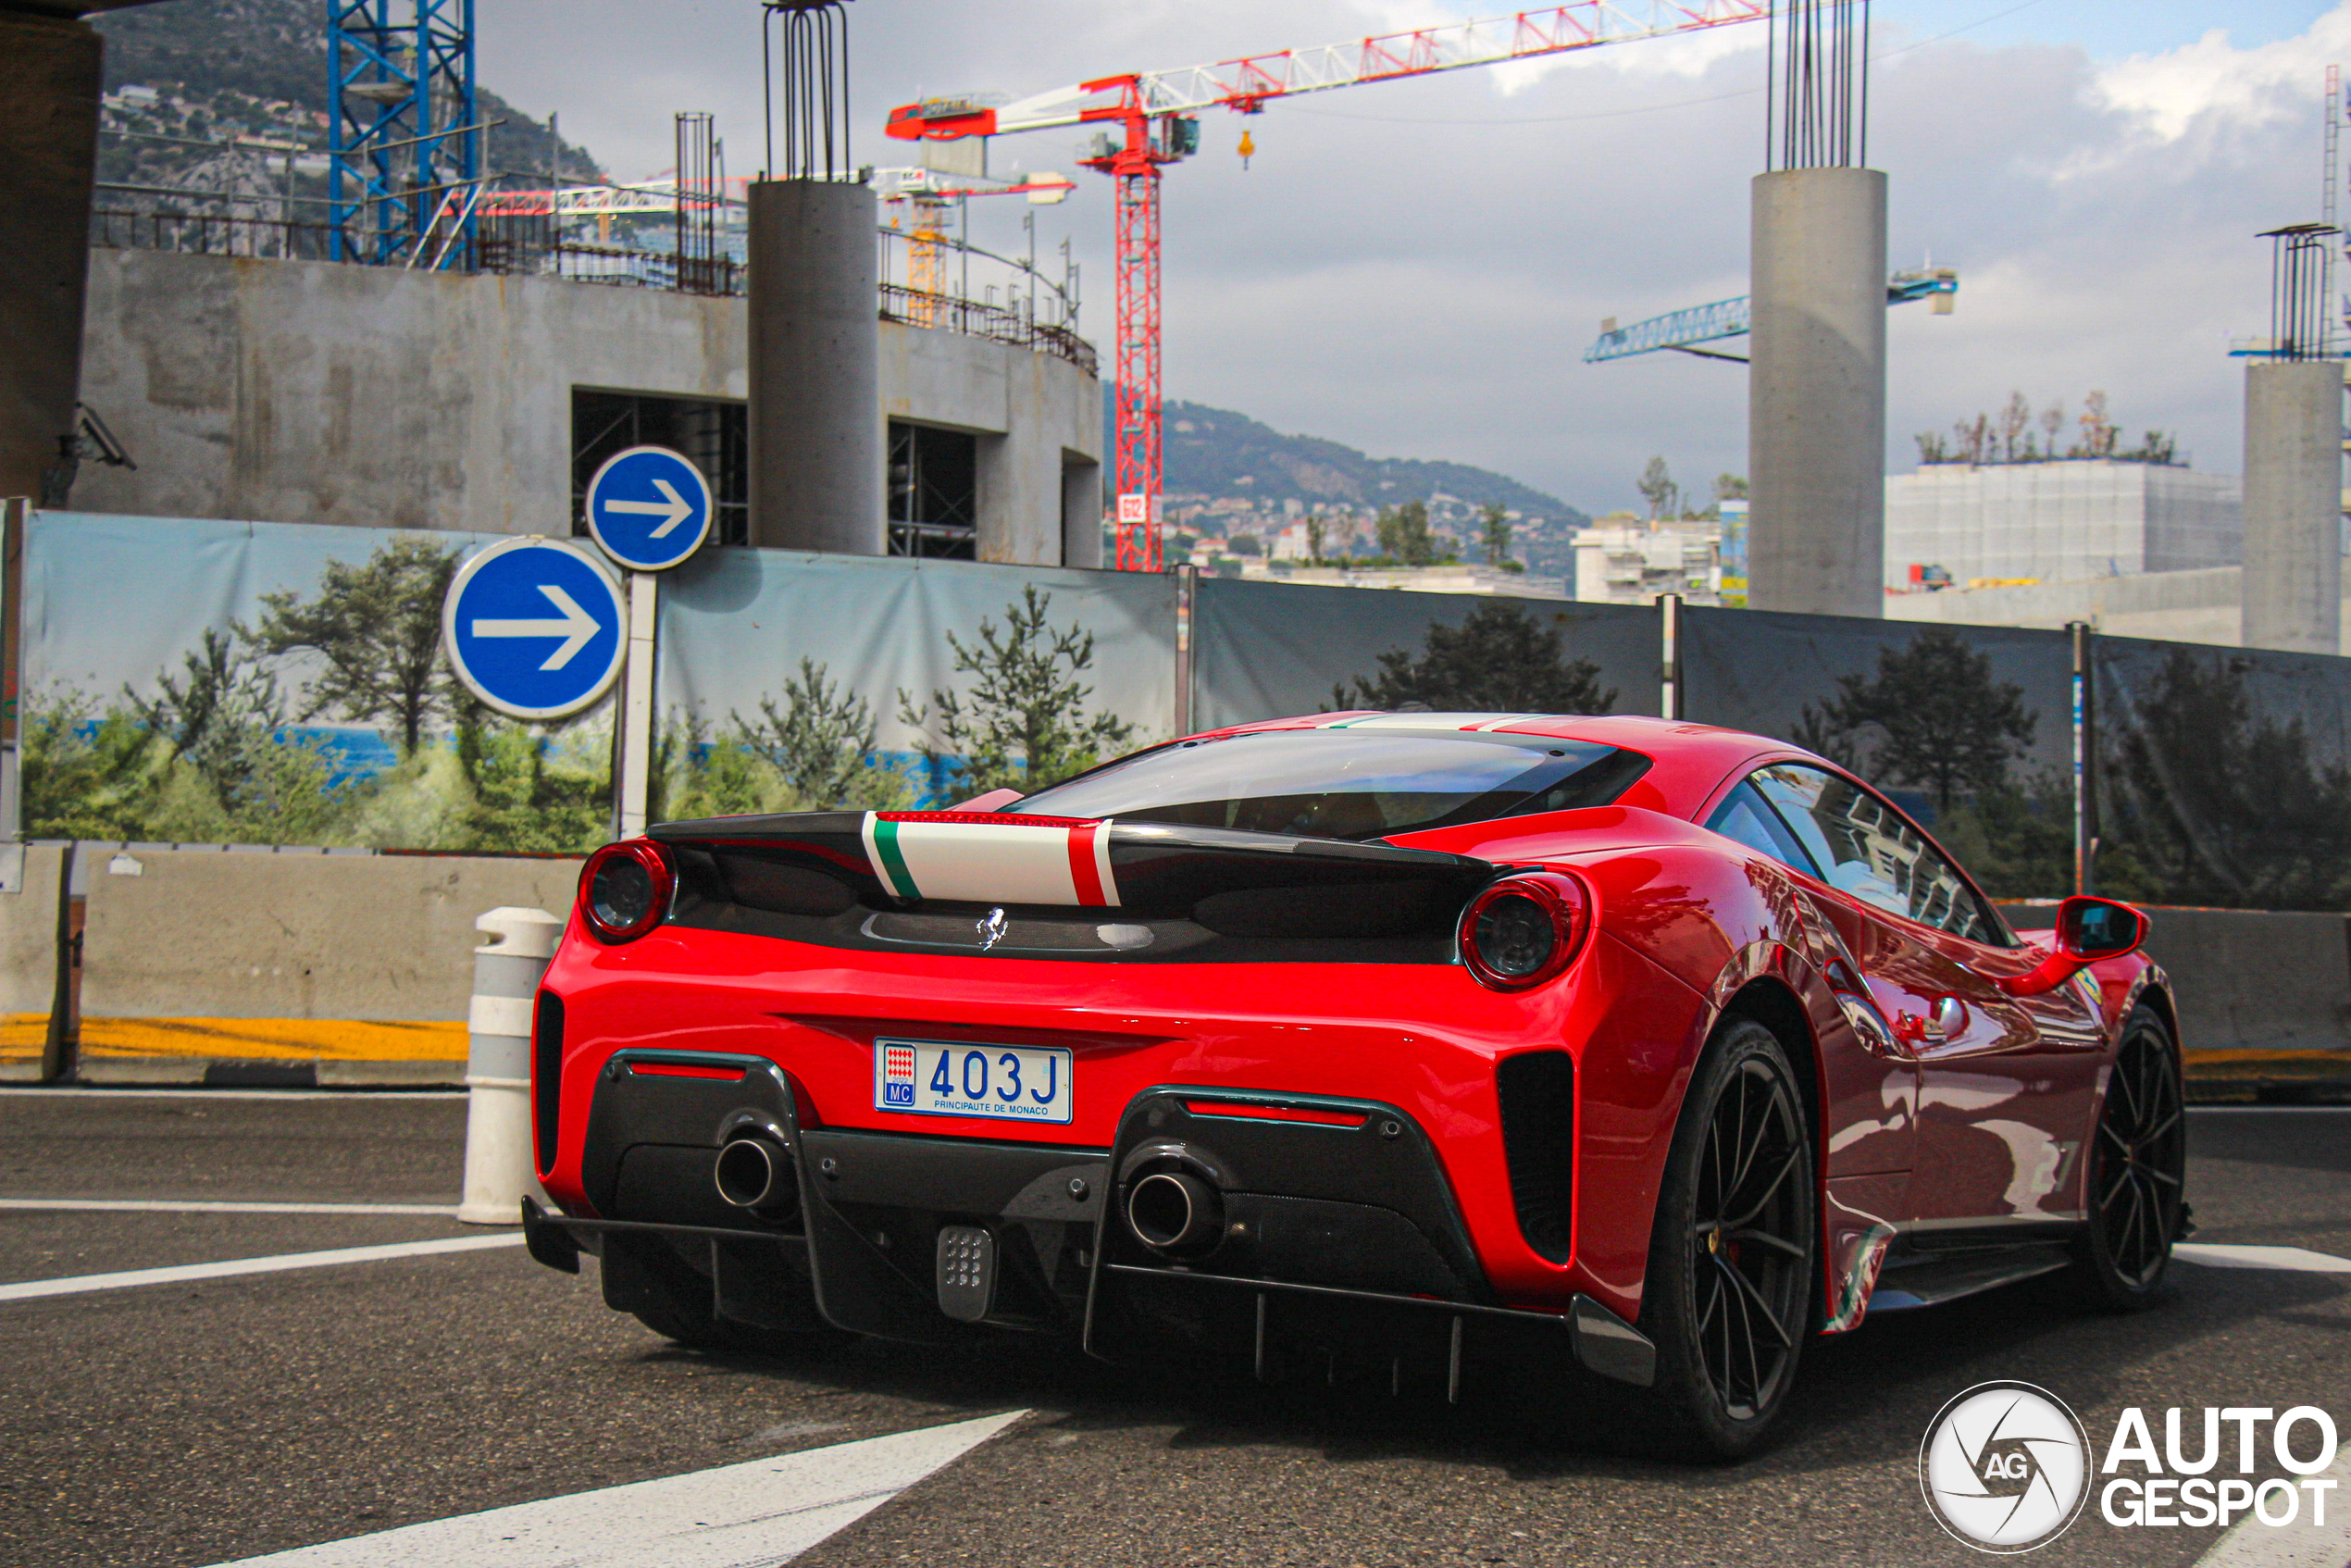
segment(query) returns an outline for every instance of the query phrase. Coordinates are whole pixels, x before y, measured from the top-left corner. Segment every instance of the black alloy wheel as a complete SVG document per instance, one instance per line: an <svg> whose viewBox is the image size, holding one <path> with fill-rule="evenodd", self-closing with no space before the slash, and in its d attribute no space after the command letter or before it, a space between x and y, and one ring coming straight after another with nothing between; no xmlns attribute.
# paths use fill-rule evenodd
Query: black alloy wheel
<svg viewBox="0 0 2351 1568"><path fill-rule="evenodd" d="M1793 1069L1775 1034L1759 1023L1740 1018L1726 1026L1703 1057L1686 1095L1661 1197L1642 1322L1660 1347L1658 1390L1679 1438L1721 1457L1735 1457L1752 1449L1785 1400L1809 1329L1818 1248L1812 1139Z"/></svg>
<svg viewBox="0 0 2351 1568"><path fill-rule="evenodd" d="M2094 1140L2087 1191L2088 1230L2082 1251L2082 1272L2094 1301L2128 1311L2151 1301L2162 1280L2183 1221L2186 1142L2180 1065L2168 1031L2153 1010L2141 1006L2129 1018L2110 1072Z"/></svg>

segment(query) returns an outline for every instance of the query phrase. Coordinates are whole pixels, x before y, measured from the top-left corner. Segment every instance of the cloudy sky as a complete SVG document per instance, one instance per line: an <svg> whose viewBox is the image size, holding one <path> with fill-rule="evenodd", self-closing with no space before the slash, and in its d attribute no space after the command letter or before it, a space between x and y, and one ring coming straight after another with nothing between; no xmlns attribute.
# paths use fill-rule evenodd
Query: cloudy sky
<svg viewBox="0 0 2351 1568"><path fill-rule="evenodd" d="M1387 455L1459 460L1499 469L1594 512L1638 503L1633 481L1654 452L1688 482L1747 468L1743 370L1665 354L1598 367L1580 360L1605 316L1629 321L1746 292L1748 184L1762 151L1763 31L1747 26L1595 51L1554 62L1370 86L1287 102L1250 120L1212 110L1200 157L1170 171L1164 194L1166 392ZM1906 305L1892 315L1888 464L1907 472L1921 431L2026 393L2036 408L2102 388L2125 428L2173 429L2199 468L2238 470L2241 363L2225 357L2229 337L2267 330L2268 255L2256 231L2319 215L2324 68L2351 60L2351 0L1877 0L1869 156L1891 178L1891 259L1961 268L1956 315ZM1118 70L1164 68L1489 13L1477 0L858 0L851 6L858 161L908 162L878 131L886 108L925 94L977 88L1016 96ZM753 0L491 0L480 7L482 80L532 113L560 110L564 131L626 180L667 167L674 110L715 110L734 173L760 161L759 36ZM1074 172L1078 193L1038 214L1040 251L1069 240L1086 278L1084 330L1101 342L1111 328L1110 181L1075 167L1076 134L1045 131L999 142L994 166ZM974 241L1018 250L1023 203L973 203ZM1246 172L1234 150L1245 125L1258 148Z"/></svg>

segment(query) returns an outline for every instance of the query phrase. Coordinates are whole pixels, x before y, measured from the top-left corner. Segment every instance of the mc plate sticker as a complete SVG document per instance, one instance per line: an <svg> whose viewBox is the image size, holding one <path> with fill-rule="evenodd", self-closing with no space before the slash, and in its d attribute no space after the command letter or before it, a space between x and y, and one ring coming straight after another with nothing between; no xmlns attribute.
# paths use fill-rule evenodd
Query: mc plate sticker
<svg viewBox="0 0 2351 1568"><path fill-rule="evenodd" d="M1072 1052L1065 1049L1013 1047L964 1042L878 1039L875 1042L875 1105L877 1110L925 1114L983 1117L1052 1124L1070 1123L1074 1101Z"/></svg>

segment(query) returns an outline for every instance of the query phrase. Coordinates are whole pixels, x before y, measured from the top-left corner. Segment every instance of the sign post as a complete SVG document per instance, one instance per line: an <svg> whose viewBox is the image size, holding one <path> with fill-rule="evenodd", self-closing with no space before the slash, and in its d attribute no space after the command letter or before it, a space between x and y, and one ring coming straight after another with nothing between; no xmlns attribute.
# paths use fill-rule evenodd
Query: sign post
<svg viewBox="0 0 2351 1568"><path fill-rule="evenodd" d="M678 453L658 446L636 446L618 453L601 465L587 489L585 511L591 535L610 558L628 570L626 676L616 734L616 838L641 835L648 820L658 602L656 573L683 564L707 538L715 512L708 481L696 466Z"/></svg>

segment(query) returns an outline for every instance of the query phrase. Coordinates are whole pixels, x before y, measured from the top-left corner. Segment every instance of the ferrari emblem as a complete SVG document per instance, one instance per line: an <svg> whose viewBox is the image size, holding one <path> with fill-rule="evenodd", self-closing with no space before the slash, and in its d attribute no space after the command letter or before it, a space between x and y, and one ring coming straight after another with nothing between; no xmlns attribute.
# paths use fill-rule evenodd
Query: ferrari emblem
<svg viewBox="0 0 2351 1568"><path fill-rule="evenodd" d="M992 908L985 917L976 923L976 930L979 938L979 949L984 952L992 948L1006 933L1008 923L1004 910L1000 906Z"/></svg>

